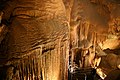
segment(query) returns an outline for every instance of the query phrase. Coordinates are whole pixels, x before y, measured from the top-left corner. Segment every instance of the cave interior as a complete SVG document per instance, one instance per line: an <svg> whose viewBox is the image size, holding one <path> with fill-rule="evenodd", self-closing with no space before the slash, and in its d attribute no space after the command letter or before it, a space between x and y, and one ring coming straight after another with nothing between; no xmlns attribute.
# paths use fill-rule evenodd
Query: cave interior
<svg viewBox="0 0 120 80"><path fill-rule="evenodd" d="M120 80L120 0L20 0L0 0L0 80Z"/></svg>

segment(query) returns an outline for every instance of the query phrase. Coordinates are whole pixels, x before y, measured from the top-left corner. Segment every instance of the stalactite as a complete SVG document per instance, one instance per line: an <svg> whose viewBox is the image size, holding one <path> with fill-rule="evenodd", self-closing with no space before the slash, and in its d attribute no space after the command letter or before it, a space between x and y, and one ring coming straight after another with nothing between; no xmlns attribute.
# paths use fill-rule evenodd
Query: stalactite
<svg viewBox="0 0 120 80"><path fill-rule="evenodd" d="M95 54L95 50L96 44L96 32L94 32L93 41L93 53L91 54Z"/></svg>
<svg viewBox="0 0 120 80"><path fill-rule="evenodd" d="M65 60L64 56L65 57L64 53L65 51L64 52L63 48L65 46L61 47L61 51L62 55L61 56L61 60L62 66L65 66L64 62L65 64L64 58ZM61 68L62 73L63 75L62 74L63 78L64 79L65 72L64 74L65 68ZM63 57L62 58L62 56L63 56Z"/></svg>
<svg viewBox="0 0 120 80"><path fill-rule="evenodd" d="M68 72L68 67L69 55L67 52L69 52L68 49L69 49L66 45L68 45L68 42L65 42L65 44L64 49L63 47L64 54L64 58L65 62L64 60L65 67L64 70L65 68L64 73L64 79L67 79L68 75L66 72Z"/></svg>
<svg viewBox="0 0 120 80"><path fill-rule="evenodd" d="M47 76L48 80L51 80L51 76L50 78L51 72L51 59L50 61L51 57L50 51L51 52L50 50L47 54L48 54L47 59L48 59L47 62L48 66L47 67L47 73L48 71Z"/></svg>
<svg viewBox="0 0 120 80"><path fill-rule="evenodd" d="M49 79L48 74L49 73L48 70L48 65L49 67L48 62L48 58L49 54L47 53L49 52L48 50L45 54L45 74L46 80Z"/></svg>
<svg viewBox="0 0 120 80"><path fill-rule="evenodd" d="M25 80L29 79L28 78L28 74L27 65L27 61L24 61L25 67L24 66L25 71L24 69L24 74L27 74L25 76Z"/></svg>
<svg viewBox="0 0 120 80"><path fill-rule="evenodd" d="M85 39L87 39L89 30L89 22L86 21L85 26Z"/></svg>
<svg viewBox="0 0 120 80"><path fill-rule="evenodd" d="M42 56L42 70L43 80L45 80L45 69L44 71L45 67L45 59L43 55Z"/></svg>
<svg viewBox="0 0 120 80"><path fill-rule="evenodd" d="M22 58L18 57L20 58L14 63L13 63L9 61L9 64L6 65L8 65L12 63L15 67L13 67L14 73L16 75L11 77L15 78L11 80L17 80L15 79L20 80L66 80L67 78L68 63L69 49L68 44L69 46L69 42L65 40L63 40L63 42L61 37L60 39L58 39L54 42L49 43L51 44L46 44L39 46L38 45L38 49L36 49L30 52L25 56L25 54ZM10 76L7 77L10 78Z"/></svg>
<svg viewBox="0 0 120 80"><path fill-rule="evenodd" d="M81 21L79 28L80 26L80 33L78 34L80 34L79 38L80 36L79 40L79 44L81 44L82 39L83 41L83 35L82 37L83 33L82 35L83 26L82 28L82 23Z"/></svg>
<svg viewBox="0 0 120 80"><path fill-rule="evenodd" d="M53 75L52 77L53 73L53 57L54 57L52 53L53 53L53 50L51 50L51 80L53 79Z"/></svg>
<svg viewBox="0 0 120 80"><path fill-rule="evenodd" d="M30 74L30 56L28 56L28 67L27 65L28 71L28 78L31 79Z"/></svg>

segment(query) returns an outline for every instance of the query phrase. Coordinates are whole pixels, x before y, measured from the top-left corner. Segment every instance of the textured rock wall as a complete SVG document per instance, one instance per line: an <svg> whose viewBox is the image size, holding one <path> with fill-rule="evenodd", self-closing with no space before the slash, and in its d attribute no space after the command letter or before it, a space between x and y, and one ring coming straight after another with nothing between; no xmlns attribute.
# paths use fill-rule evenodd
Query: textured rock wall
<svg viewBox="0 0 120 80"><path fill-rule="evenodd" d="M67 80L68 76L68 69L69 53L69 42L64 39L60 38L61 39L56 39L58 40L51 42L53 43L43 44L45 45L40 45L34 50L26 53L26 55L16 58L12 58L7 61L5 61L4 65L1 65L0 68L0 79L3 80L12 80L10 79L15 80Z"/></svg>
<svg viewBox="0 0 120 80"><path fill-rule="evenodd" d="M68 28L69 26L67 21L65 7L62 1L63 0L22 0L24 1L18 0L8 0L10 1L6 1L4 5L2 10L4 14L3 15L2 24L6 22L3 21L7 21L10 23L6 26L8 27L8 32L4 40L1 42L0 49L0 77L1 80L67 80L68 71L69 43L69 30Z"/></svg>
<svg viewBox="0 0 120 80"><path fill-rule="evenodd" d="M1 1L5 2L0 8L3 12L4 13L2 22L8 26L9 27L7 36L5 38L1 43L0 48L0 52L1 63L2 69L1 67L1 72L3 72L2 67L3 69L3 64L5 64L5 68L7 73L12 75L5 77L10 79L15 78L21 79L21 80L30 78L33 79L45 79L66 80L67 75L68 53L69 52L68 45L69 45L68 38L70 35L70 57L72 54L72 65L74 60L74 59L79 58L75 56L80 54L80 59L82 63L81 64L77 60L78 64L86 65L83 67L87 67L91 65L93 60L95 56L95 52L100 54L104 52L101 49L108 49L106 48L113 49L118 48L119 50L119 44L120 18L119 1L115 0L33 0L35 1L29 0L31 1L23 0L24 1L18 0L12 0L4 1L6 0L0 0L0 4L2 4L2 2ZM39 53L39 51L41 52L40 56L35 56ZM106 67L106 72L110 70L108 65L108 70ZM51 44L56 44L56 46L52 47ZM100 49L99 49L95 47L98 46L102 48ZM34 50L36 50L39 49L38 51L34 53ZM79 50L75 52L74 50L77 50L78 48ZM82 49L82 52L78 51ZM42 51L41 49L40 45L41 47L42 45ZM39 66L40 64L40 70L38 66ZM98 49L98 53L96 50ZM32 55L32 54L36 54L36 55ZM16 69L18 69L18 73L17 71ZM5 75L3 74L1 73L1 75ZM56 42L54 43L51 42ZM47 46L44 45L49 45ZM37 73L35 72L38 71Z"/></svg>

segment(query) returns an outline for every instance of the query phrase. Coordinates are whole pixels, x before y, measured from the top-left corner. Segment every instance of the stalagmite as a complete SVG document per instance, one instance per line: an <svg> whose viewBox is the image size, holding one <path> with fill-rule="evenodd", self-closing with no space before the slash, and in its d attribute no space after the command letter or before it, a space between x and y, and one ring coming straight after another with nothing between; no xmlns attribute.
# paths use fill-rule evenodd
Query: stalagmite
<svg viewBox="0 0 120 80"><path fill-rule="evenodd" d="M101 57L102 56L106 56L107 54L103 51L99 45L97 45L95 49L97 50L95 51L97 56Z"/></svg>
<svg viewBox="0 0 120 80"><path fill-rule="evenodd" d="M96 42L96 33L93 33L93 37L92 41L93 39L92 43L93 41L93 45L90 49L89 47L89 54L90 52L89 57L89 62L91 65L92 67L93 63L92 64L93 61L95 56L95 52Z"/></svg>

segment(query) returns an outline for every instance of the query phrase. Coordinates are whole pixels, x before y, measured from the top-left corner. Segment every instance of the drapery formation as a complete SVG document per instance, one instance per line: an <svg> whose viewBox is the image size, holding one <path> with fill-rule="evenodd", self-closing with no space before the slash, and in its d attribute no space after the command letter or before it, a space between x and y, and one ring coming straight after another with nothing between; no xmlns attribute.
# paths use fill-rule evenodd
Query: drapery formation
<svg viewBox="0 0 120 80"><path fill-rule="evenodd" d="M69 46L68 48L69 43L67 39L68 38L64 39L63 40L63 36L62 38L56 40L50 43L41 45L38 45L35 50L31 51L27 53L23 53L25 54L26 54L26 55L19 57L13 58L7 61L7 63L3 66L3 70L5 66L6 67L6 71L2 70L4 71L1 70L1 74L4 73L5 73L5 75L0 77L2 78L3 77L3 80L11 80L9 79L16 80L67 80L68 76L68 69L69 53Z"/></svg>

